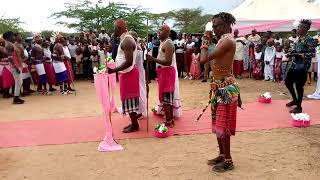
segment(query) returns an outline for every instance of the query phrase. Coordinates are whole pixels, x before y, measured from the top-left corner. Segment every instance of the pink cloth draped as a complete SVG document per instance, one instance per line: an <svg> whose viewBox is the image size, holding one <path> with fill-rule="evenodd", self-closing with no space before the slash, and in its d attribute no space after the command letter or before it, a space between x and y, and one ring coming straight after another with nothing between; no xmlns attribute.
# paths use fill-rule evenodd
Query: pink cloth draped
<svg viewBox="0 0 320 180"><path fill-rule="evenodd" d="M114 72L113 74L109 74L109 88L111 92L110 94L111 94L110 111L111 112L117 112L117 110L115 100L115 95L114 91L115 93L116 83L116 75ZM112 69L113 69L117 66L116 65L115 63L108 63L107 66L108 67Z"/></svg>
<svg viewBox="0 0 320 180"><path fill-rule="evenodd" d="M98 151L103 152L113 151L122 150L123 148L121 145L114 141L111 122L111 108L110 110L111 104L110 99L111 93L110 89L111 85L110 86L111 82L110 80L111 76L108 74L95 74L94 77L94 81L96 92L97 95L99 99L103 109L103 119L106 123L106 133L103 141L101 142L100 143L98 147Z"/></svg>
<svg viewBox="0 0 320 180"><path fill-rule="evenodd" d="M127 99L135 98L139 98L140 96L139 77L139 72L137 67L134 67L130 72L126 73L121 73L119 74L120 92L121 101L125 101Z"/></svg>
<svg viewBox="0 0 320 180"><path fill-rule="evenodd" d="M175 80L176 72L174 67L172 66L168 66L166 67L162 67L157 69L158 84L159 94L159 101L162 102L163 100L163 93L165 93L174 92L175 88Z"/></svg>
<svg viewBox="0 0 320 180"><path fill-rule="evenodd" d="M56 81L54 69L52 63L46 62L42 63L44 64L44 66L46 73L48 77L48 83L51 85L55 85L56 83Z"/></svg>
<svg viewBox="0 0 320 180"><path fill-rule="evenodd" d="M237 27L237 28L239 31L239 35L242 36L249 34L251 34L251 32L254 28L255 29L259 32L263 32L269 30L273 28L279 27L293 22L292 20L280 20L278 21L270 21L265 23L259 24L250 25L241 27Z"/></svg>

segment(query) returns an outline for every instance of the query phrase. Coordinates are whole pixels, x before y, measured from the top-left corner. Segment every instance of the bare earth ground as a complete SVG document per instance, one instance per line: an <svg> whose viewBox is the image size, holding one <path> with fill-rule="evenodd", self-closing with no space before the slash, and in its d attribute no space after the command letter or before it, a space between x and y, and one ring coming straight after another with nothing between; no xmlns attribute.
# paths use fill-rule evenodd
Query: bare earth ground
<svg viewBox="0 0 320 180"><path fill-rule="evenodd" d="M320 178L320 125L305 129L289 128L264 131L239 132L232 140L232 153L236 168L231 172L224 174L213 173L210 167L206 165L206 159L217 155L216 137L212 135L201 135L177 136L162 140L150 138L146 139L133 139L119 141L126 149L120 152L106 153L97 152L98 142L66 145L44 146L13 148L0 148L0 179L60 179L79 179L83 180L104 179L180 179L184 180L191 179L272 179L316 179ZM78 90L77 96L72 95L65 97L58 94L47 97L36 95L24 98L28 102L21 106L11 106L11 100L0 99L0 123L6 121L54 119L59 119L69 117L98 116L101 112L95 93L94 86L89 82L77 82L76 86ZM203 108L207 102L209 84L196 81L190 81L182 80L180 84L182 97L183 109ZM263 92L270 91L275 99L289 99L280 93L284 92L288 94L284 86L278 83L248 80L239 80L244 103L256 101L257 96ZM157 100L157 87L154 82L150 87L150 106L155 104ZM314 86L306 86L306 94L312 93L315 88Z"/></svg>

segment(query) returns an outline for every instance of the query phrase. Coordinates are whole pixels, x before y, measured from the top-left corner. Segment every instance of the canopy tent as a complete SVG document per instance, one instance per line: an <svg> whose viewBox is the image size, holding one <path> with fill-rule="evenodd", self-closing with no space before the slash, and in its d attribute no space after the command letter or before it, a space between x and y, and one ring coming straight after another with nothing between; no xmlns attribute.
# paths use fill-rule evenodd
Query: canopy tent
<svg viewBox="0 0 320 180"><path fill-rule="evenodd" d="M298 23L294 22L304 18L307 19L311 19L313 22L311 30L315 31L316 30L320 29L320 6L307 2L307 0L267 0L245 0L237 7L230 12L237 18L237 22L234 28L239 29L240 35L244 35L250 33L252 29L256 29L261 32L270 30L276 32L289 31L296 27Z"/></svg>

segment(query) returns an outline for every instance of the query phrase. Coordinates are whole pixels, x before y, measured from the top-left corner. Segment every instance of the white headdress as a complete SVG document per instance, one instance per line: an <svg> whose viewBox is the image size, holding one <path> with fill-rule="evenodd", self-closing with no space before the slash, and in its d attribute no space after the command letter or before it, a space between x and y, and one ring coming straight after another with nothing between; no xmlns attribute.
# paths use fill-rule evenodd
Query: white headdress
<svg viewBox="0 0 320 180"><path fill-rule="evenodd" d="M61 32L55 31L57 32L53 32L51 37L50 40L52 43L56 42L56 39L59 38L64 37L59 33Z"/></svg>

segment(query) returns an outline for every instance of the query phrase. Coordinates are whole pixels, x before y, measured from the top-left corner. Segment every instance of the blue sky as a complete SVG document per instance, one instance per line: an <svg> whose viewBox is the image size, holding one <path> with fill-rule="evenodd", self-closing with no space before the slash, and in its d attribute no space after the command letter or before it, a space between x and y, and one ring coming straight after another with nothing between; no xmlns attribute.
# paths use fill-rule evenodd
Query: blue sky
<svg viewBox="0 0 320 180"><path fill-rule="evenodd" d="M53 13L62 10L64 7L64 3L75 2L75 0L10 0L3 0L0 7L0 16L9 17L9 18L16 17L20 17L24 23L22 27L30 31L36 32L40 32L42 30L56 30L68 32L73 31L63 27L55 25L55 20L47 18ZM123 1L122 2L135 6L140 5L145 8L149 9L152 12L157 13L166 12L174 9L203 7L204 11L209 14L213 14L222 11L230 11L239 4L243 0L109 0L115 2ZM103 2L110 2L108 0L104 0ZM98 0L90 0L95 2ZM35 11L34 7L38 7ZM12 6L13 4L18 6Z"/></svg>

